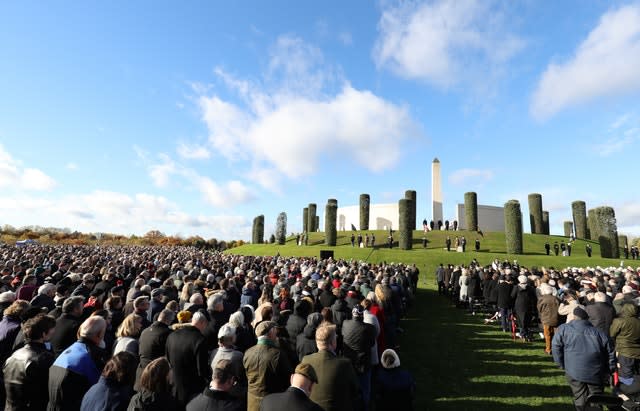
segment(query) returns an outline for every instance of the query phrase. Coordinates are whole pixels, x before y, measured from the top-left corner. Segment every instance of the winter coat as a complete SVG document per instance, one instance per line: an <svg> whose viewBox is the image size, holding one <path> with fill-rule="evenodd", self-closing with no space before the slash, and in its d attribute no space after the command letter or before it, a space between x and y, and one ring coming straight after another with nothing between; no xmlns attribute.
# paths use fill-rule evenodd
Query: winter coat
<svg viewBox="0 0 640 411"><path fill-rule="evenodd" d="M208 353L205 344L205 339L201 332L194 326L190 325L173 332L168 336L166 344L166 356L173 369L174 380L173 389L173 396L181 406L185 406L191 398L200 393L209 384L211 372L208 362Z"/></svg>
<svg viewBox="0 0 640 411"><path fill-rule="evenodd" d="M513 308L513 300L511 296L513 285L507 282L500 282L497 287L497 307L504 309L509 309Z"/></svg>
<svg viewBox="0 0 640 411"><path fill-rule="evenodd" d="M306 315L302 316L299 314L294 314L289 316L287 320L286 327L289 337L290 342L294 347L297 340L297 336L303 331L307 323L306 319Z"/></svg>
<svg viewBox="0 0 640 411"><path fill-rule="evenodd" d="M640 359L640 319L636 318L637 312L637 307L633 304L624 304L621 309L620 316L614 319L610 328L610 333L611 339L615 341L615 346L616 350L619 354L629 358Z"/></svg>
<svg viewBox="0 0 640 411"><path fill-rule="evenodd" d="M6 314L0 322L0 365L2 365L11 354L13 349L13 345L20 330L20 319L12 316L6 316Z"/></svg>
<svg viewBox="0 0 640 411"><path fill-rule="evenodd" d="M10 411L26 410L43 411L47 408L48 396L47 387L49 374L49 370L55 359L53 353L47 350L43 343L31 342L14 352L7 360L4 366L4 381L6 392L6 405L5 410Z"/></svg>
<svg viewBox="0 0 640 411"><path fill-rule="evenodd" d="M80 319L69 314L62 314L56 321L56 325L54 334L50 341L54 354L58 356L68 347L77 341L77 332L81 322Z"/></svg>
<svg viewBox="0 0 640 411"><path fill-rule="evenodd" d="M310 325L306 325L302 333L297 336L296 345L296 352L297 352L299 361L303 361L302 360L304 356L318 352L318 349L315 340L315 336L316 328Z"/></svg>
<svg viewBox="0 0 640 411"><path fill-rule="evenodd" d="M133 396L126 411L174 411L179 408L176 400L167 392L155 393L143 390Z"/></svg>
<svg viewBox="0 0 640 411"><path fill-rule="evenodd" d="M376 378L376 391L377 396L376 403L376 411L394 411L398 410L409 411L413 410L413 400L415 395L416 385L414 380L409 372L398 367L389 369L381 368L378 372Z"/></svg>
<svg viewBox="0 0 640 411"><path fill-rule="evenodd" d="M514 301L514 310L518 316L522 317L523 316L534 311L536 306L536 301L535 292L534 288L527 284L519 284L512 289L511 297Z"/></svg>
<svg viewBox="0 0 640 411"><path fill-rule="evenodd" d="M157 321L142 332L139 339L139 346L138 350L139 354L139 363L136 372L136 389L138 386L143 369L152 361L165 355L167 338L171 334L172 330L164 323Z"/></svg>
<svg viewBox="0 0 640 411"><path fill-rule="evenodd" d="M337 298L336 297L332 292L331 290L325 290L320 294L319 299L319 301L323 308L326 307L331 307L335 302Z"/></svg>
<svg viewBox="0 0 640 411"><path fill-rule="evenodd" d="M48 389L49 395L48 411L69 411L80 410L82 399L91 386L98 382L102 367L101 359L102 355L101 350L88 340L79 340L63 351L50 368L49 373Z"/></svg>
<svg viewBox="0 0 640 411"><path fill-rule="evenodd" d="M345 357L350 359L357 374L362 374L371 370L371 350L375 343L376 333L374 325L365 323L362 319L353 319L344 321L342 330L343 334L343 352Z"/></svg>
<svg viewBox="0 0 640 411"><path fill-rule="evenodd" d="M248 382L247 411L258 411L263 397L269 394L283 391L287 389L293 369L287 357L272 341L265 338L258 339L257 345L247 350L244 356L243 361Z"/></svg>
<svg viewBox="0 0 640 411"><path fill-rule="evenodd" d="M552 295L543 295L538 299L537 304L537 308L539 315L541 321L543 325L555 327L558 325L558 310L560 303L556 297Z"/></svg>
<svg viewBox="0 0 640 411"><path fill-rule="evenodd" d="M468 275L461 275L459 278L458 282L458 286L460 290L460 301L465 300L469 297L468 292L470 280Z"/></svg>
<svg viewBox="0 0 640 411"><path fill-rule="evenodd" d="M314 385L310 397L312 401L320 405L324 411L352 411L357 409L359 388L358 381L350 361L345 358L337 357L334 353L324 350L318 352L304 357L302 363L310 364L314 369L318 378L319 383Z"/></svg>
<svg viewBox="0 0 640 411"><path fill-rule="evenodd" d="M279 411L283 410L292 411L324 411L320 406L309 399L303 391L295 387L291 387L282 393L271 394L265 397L262 403L261 411Z"/></svg>
<svg viewBox="0 0 640 411"><path fill-rule="evenodd" d="M133 394L132 388L128 384L123 385L111 380L109 380L104 377L100 377L99 381L89 389L82 400L80 411L126 411L131 398Z"/></svg>
<svg viewBox="0 0 640 411"><path fill-rule="evenodd" d="M590 384L599 385L603 384L609 373L616 368L615 351L612 343L607 335L595 327L587 320L575 319L574 321L561 325L556 331L552 341L552 350L554 361L572 378L578 381Z"/></svg>
<svg viewBox="0 0 640 411"><path fill-rule="evenodd" d="M595 303L587 305L585 309L589 316L589 321L597 328L609 335L611 325L613 320L616 316L615 310L611 304L604 302L595 302Z"/></svg>
<svg viewBox="0 0 640 411"><path fill-rule="evenodd" d="M351 318L351 312L348 308L346 302L342 299L337 299L333 305L332 304L331 309L333 316L334 323L336 326L337 332L340 336L343 322Z"/></svg>
<svg viewBox="0 0 640 411"><path fill-rule="evenodd" d="M186 408L186 411L243 411L245 408L243 402L226 392L220 391L214 391L206 387L203 392L189 402Z"/></svg>

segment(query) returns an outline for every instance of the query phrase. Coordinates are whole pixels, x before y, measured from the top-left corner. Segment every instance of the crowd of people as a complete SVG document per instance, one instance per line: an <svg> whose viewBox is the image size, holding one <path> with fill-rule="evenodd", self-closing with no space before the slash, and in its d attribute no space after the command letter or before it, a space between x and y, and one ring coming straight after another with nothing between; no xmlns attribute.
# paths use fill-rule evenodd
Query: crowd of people
<svg viewBox="0 0 640 411"><path fill-rule="evenodd" d="M24 246L0 245L0 306L4 315L0 324L0 354L3 367L0 404L7 410L266 410L411 410L416 385L410 374L400 366L398 332L402 332L399 322L411 304L420 273L415 265L382 264L327 259L236 256L183 247L131 247L53 246L34 244Z"/></svg>
<svg viewBox="0 0 640 411"><path fill-rule="evenodd" d="M513 321L517 326L516 336L527 342L539 333L545 342L544 350L565 372L567 381L572 391L576 410L586 409L588 396L603 393L605 386L609 385L611 376L615 376L614 388L616 393L635 406L640 399L640 320L638 307L640 303L640 268L625 267L573 267L564 269L523 267L516 263L495 261L483 267L475 259L471 264L458 266L440 264L435 273L439 293L450 297L458 306L473 309L479 302L494 315L485 322L498 319L503 332L509 332Z"/></svg>

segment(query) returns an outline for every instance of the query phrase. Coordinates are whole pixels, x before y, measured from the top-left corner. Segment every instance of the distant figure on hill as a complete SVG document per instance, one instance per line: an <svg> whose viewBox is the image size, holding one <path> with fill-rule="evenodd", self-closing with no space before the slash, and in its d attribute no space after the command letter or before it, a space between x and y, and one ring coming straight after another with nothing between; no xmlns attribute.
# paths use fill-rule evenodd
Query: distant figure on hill
<svg viewBox="0 0 640 411"><path fill-rule="evenodd" d="M447 237L446 240L446 245L447 251L450 251L451 247L451 241L450 237Z"/></svg>
<svg viewBox="0 0 640 411"><path fill-rule="evenodd" d="M476 238L475 241L475 251L478 252L480 251L480 240Z"/></svg>
<svg viewBox="0 0 640 411"><path fill-rule="evenodd" d="M546 255L550 255L550 244L547 242L545 242L544 249L545 247Z"/></svg>
<svg viewBox="0 0 640 411"><path fill-rule="evenodd" d="M351 246L354 247L355 245L355 236L352 232L351 239Z"/></svg>
<svg viewBox="0 0 640 411"><path fill-rule="evenodd" d="M554 248L554 252L556 256L558 256L560 248L557 242L555 242L553 248Z"/></svg>
<svg viewBox="0 0 640 411"><path fill-rule="evenodd" d="M585 248L586 252L589 258L590 257L591 257L592 252L592 248L590 244L587 244Z"/></svg>
<svg viewBox="0 0 640 411"><path fill-rule="evenodd" d="M392 235L391 234L388 238L388 243L389 249L392 249L393 245L393 242L394 240Z"/></svg>
<svg viewBox="0 0 640 411"><path fill-rule="evenodd" d="M372 233L371 238L371 247L374 248L375 246L375 234Z"/></svg>

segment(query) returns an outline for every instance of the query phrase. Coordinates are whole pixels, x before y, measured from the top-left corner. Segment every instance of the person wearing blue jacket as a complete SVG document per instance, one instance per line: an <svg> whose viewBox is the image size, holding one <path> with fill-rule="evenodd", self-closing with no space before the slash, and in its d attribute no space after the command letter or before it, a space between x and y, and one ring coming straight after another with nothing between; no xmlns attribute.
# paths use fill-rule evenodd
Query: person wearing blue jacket
<svg viewBox="0 0 640 411"><path fill-rule="evenodd" d="M49 371L49 396L48 411L76 411L80 409L83 397L90 387L98 382L104 364L102 360L104 353L102 348L104 336L106 329L106 321L100 316L91 316L80 325L79 332L79 340L63 351L51 367Z"/></svg>
<svg viewBox="0 0 640 411"><path fill-rule="evenodd" d="M575 319L559 327L552 341L552 350L554 361L566 372L566 378L573 393L574 403L577 410L584 410L588 397L593 394L600 394L604 392L604 386L609 375L616 370L615 352L613 344L607 334L592 325L588 320L588 313L583 309L577 306L573 312Z"/></svg>

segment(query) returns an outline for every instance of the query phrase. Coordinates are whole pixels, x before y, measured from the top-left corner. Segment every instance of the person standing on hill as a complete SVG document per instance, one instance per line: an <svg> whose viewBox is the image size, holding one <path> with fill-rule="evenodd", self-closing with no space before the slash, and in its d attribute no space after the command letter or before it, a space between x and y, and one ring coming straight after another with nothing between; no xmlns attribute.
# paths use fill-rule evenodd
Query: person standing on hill
<svg viewBox="0 0 640 411"><path fill-rule="evenodd" d="M447 237L445 242L447 250L448 251L450 251L451 247L451 241L450 237Z"/></svg>
<svg viewBox="0 0 640 411"><path fill-rule="evenodd" d="M586 252L588 257L590 258L592 253L592 248L590 244L588 244L585 246L585 250Z"/></svg>
<svg viewBox="0 0 640 411"><path fill-rule="evenodd" d="M547 242L546 241L544 246L545 250L547 256L550 255L550 244Z"/></svg>
<svg viewBox="0 0 640 411"><path fill-rule="evenodd" d="M475 251L478 252L480 251L480 240L476 238L475 241Z"/></svg>
<svg viewBox="0 0 640 411"><path fill-rule="evenodd" d="M555 242L553 248L554 248L554 252L556 256L558 256L560 248L557 242Z"/></svg>
<svg viewBox="0 0 640 411"><path fill-rule="evenodd" d="M608 336L600 330L594 327L588 320L588 314L581 307L576 307L572 313L576 320L561 325L557 330L552 342L552 351L554 360L565 372L567 381L573 393L573 401L577 410L585 410L587 399L590 395L603 393L607 377L615 371L616 367L614 346Z"/></svg>

